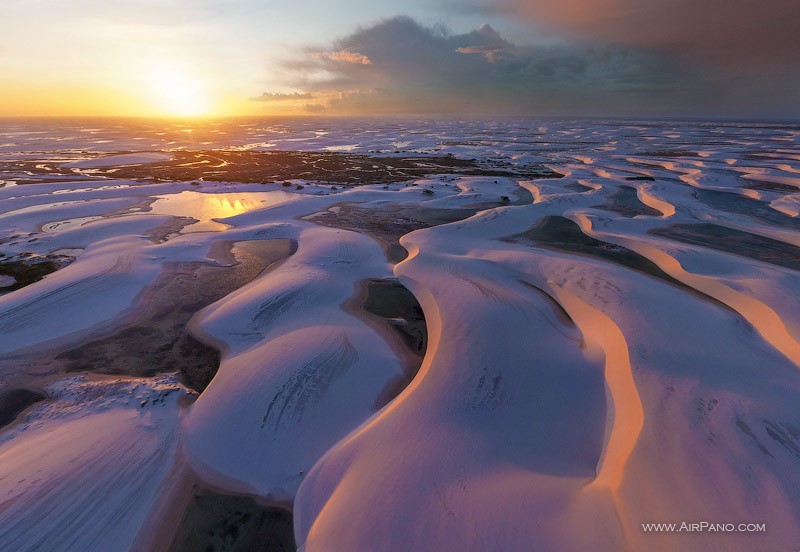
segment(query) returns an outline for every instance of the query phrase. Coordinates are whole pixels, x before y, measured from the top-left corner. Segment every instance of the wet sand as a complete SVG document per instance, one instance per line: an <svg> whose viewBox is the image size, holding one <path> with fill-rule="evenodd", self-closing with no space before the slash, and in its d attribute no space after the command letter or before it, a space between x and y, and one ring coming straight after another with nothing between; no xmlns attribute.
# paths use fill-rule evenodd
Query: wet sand
<svg viewBox="0 0 800 552"><path fill-rule="evenodd" d="M194 338L186 329L187 323L196 312L250 282L269 267L291 255L297 246L292 240L263 240L237 243L230 251L237 264L225 268L193 263L175 265L155 283L143 306L131 317L131 321L111 335L88 342L58 355L57 359L65 362L67 371L89 371L107 374L122 374L134 376L151 376L161 372L180 371L182 383L199 392L205 389L218 370L220 355L217 349Z"/></svg>

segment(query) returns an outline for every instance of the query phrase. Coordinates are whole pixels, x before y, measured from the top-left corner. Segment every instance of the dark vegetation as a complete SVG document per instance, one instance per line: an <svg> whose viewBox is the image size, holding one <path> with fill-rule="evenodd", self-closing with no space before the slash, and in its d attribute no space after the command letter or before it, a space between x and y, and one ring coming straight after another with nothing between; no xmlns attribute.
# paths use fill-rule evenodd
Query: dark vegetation
<svg viewBox="0 0 800 552"><path fill-rule="evenodd" d="M45 276L58 270L62 265L52 260L33 261L16 259L12 260L4 258L4 254L0 253L0 275L14 277L15 283L9 286L0 288L0 293L14 291L41 280Z"/></svg>
<svg viewBox="0 0 800 552"><path fill-rule="evenodd" d="M538 165L514 166L499 162L468 160L447 156L390 157L328 152L303 152L283 151L267 152L245 151L177 151L172 160L145 164L99 169L96 174L106 174L118 178L147 180L248 182L269 183L295 180L353 185L403 182L434 174L450 174L524 178L539 178L560 176L544 166Z"/></svg>

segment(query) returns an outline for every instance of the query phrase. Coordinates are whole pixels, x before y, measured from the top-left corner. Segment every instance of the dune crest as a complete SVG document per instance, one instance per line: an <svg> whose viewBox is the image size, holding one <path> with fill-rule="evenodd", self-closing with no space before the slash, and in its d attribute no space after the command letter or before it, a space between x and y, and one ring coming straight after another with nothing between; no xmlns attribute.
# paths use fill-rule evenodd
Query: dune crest
<svg viewBox="0 0 800 552"><path fill-rule="evenodd" d="M215 132L125 132L125 124L92 130L102 147L88 152L71 126L0 139L0 414L0 549L75 551L169 550L175 537L196 547L275 534L288 543L292 515L296 544L305 552L380 550L671 552L781 550L800 542L800 418L800 261L797 129L790 125L616 121L455 120L373 121L307 119L297 126L250 121L211 123ZM766 530L721 532L650 530L647 523L763 523ZM156 150L137 151L142 138Z"/></svg>

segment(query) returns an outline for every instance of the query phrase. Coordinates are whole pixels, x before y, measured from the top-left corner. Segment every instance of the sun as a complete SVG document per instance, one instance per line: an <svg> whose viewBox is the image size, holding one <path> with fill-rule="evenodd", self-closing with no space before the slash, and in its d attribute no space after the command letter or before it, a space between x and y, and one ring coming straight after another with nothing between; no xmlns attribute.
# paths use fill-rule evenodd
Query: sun
<svg viewBox="0 0 800 552"><path fill-rule="evenodd" d="M149 78L152 100L155 108L163 115L181 117L198 117L210 115L214 109L207 90L202 80L179 68L161 67L154 71Z"/></svg>

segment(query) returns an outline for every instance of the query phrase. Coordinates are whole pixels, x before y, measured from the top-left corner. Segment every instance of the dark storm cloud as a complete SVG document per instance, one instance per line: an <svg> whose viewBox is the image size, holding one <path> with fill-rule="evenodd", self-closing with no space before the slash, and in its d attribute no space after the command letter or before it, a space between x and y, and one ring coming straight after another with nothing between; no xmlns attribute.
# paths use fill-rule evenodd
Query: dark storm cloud
<svg viewBox="0 0 800 552"><path fill-rule="evenodd" d="M525 19L541 32L565 33L573 39L594 42L613 42L654 49L690 65L701 65L705 68L728 74L762 73L767 69L789 68L797 70L800 53L800 2L795 0L507 0L459 0L459 6L470 5L472 9L487 14L502 14ZM443 5L454 6L453 0L440 0Z"/></svg>
<svg viewBox="0 0 800 552"><path fill-rule="evenodd" d="M286 64L298 77L289 84L327 100L324 104L333 112L396 112L415 113L438 112L561 114L579 114L618 111L621 105L628 111L643 110L657 96L669 104L677 82L690 79L663 60L643 50L607 45L599 47L579 46L522 46L511 43L489 25L461 34L452 34L442 27L426 27L407 17L397 17L364 27L324 48L309 48L303 57Z"/></svg>

